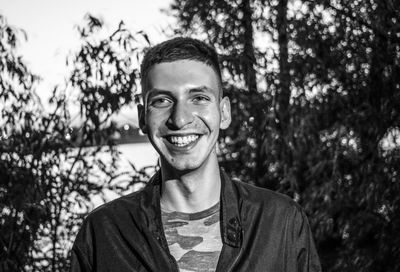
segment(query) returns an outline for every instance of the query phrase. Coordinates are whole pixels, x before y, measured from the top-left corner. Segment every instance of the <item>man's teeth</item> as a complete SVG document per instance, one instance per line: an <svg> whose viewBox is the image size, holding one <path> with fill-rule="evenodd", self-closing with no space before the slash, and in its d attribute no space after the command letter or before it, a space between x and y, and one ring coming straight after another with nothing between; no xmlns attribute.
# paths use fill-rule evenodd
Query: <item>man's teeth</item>
<svg viewBox="0 0 400 272"><path fill-rule="evenodd" d="M195 141L199 138L199 135L189 135L187 136L173 136L169 137L170 142L175 145L180 146L184 146L189 144Z"/></svg>

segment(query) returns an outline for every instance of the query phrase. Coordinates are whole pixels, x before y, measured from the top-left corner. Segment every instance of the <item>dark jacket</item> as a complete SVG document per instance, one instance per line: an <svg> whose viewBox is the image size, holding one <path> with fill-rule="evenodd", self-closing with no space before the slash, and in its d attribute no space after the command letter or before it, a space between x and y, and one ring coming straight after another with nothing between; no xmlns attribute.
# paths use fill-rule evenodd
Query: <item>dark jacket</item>
<svg viewBox="0 0 400 272"><path fill-rule="evenodd" d="M274 192L237 181L231 181L223 172L221 176L222 184L220 206L221 234L223 246L218 263L217 270L222 272L233 271L268 271L273 272L288 271L320 271L320 265L306 216L300 207L290 198ZM175 259L170 255L161 220L160 201L160 176L158 172L143 190L120 198L110 202L98 208L88 215L76 238L71 254L71 271L114 271L118 272L131 271L179 271Z"/></svg>

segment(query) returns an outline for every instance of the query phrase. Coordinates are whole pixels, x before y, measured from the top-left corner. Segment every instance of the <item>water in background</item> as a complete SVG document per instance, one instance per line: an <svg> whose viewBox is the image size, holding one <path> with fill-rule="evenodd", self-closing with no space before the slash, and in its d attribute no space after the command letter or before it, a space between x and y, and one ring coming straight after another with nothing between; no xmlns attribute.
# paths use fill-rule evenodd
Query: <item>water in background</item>
<svg viewBox="0 0 400 272"><path fill-rule="evenodd" d="M132 171L131 162L137 170L147 166L153 166L157 164L158 160L158 154L149 142L145 143L137 143L119 144L117 147L120 152L121 152L120 161L118 165L119 172ZM91 198L91 208L93 209L106 202L108 202L120 196L111 190L106 190L104 199L100 196L94 194ZM143 184L135 184L132 189L126 192L127 194L140 189L143 187Z"/></svg>
<svg viewBox="0 0 400 272"><path fill-rule="evenodd" d="M158 160L158 154L155 150L150 143L132 143L128 144L122 144L118 145L118 150L122 152L121 157L122 163L121 161L121 166L123 169L128 166L129 166L128 161L129 161L135 165L136 169L139 169L143 167L148 166L156 165Z"/></svg>

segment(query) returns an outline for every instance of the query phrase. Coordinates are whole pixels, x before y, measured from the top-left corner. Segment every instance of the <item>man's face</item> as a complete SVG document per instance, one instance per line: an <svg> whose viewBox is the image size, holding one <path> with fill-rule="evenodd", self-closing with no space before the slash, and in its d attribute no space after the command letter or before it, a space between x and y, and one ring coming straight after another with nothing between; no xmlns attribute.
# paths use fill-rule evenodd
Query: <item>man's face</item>
<svg viewBox="0 0 400 272"><path fill-rule="evenodd" d="M194 170L202 166L211 158L216 159L215 146L220 129L228 128L231 120L229 98L220 98L220 86L218 76L211 67L204 63L192 60L181 60L177 61L155 64L149 71L145 85L146 89L144 93L144 106L139 106L139 117L141 129L148 134L149 139L160 155L162 163L179 171Z"/></svg>

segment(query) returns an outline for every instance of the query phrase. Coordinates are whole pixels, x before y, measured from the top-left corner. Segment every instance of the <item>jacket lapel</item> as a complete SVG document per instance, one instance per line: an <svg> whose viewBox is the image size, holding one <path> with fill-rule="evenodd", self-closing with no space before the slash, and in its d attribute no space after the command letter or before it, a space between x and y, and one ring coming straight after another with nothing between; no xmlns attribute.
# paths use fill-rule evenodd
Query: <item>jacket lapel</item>
<svg viewBox="0 0 400 272"><path fill-rule="evenodd" d="M223 244L216 271L232 271L240 252L241 243L242 245L243 231L241 225L241 220L239 211L237 194L230 179L225 172L221 168L221 195L220 200L221 206L220 210L221 216L221 236Z"/></svg>

